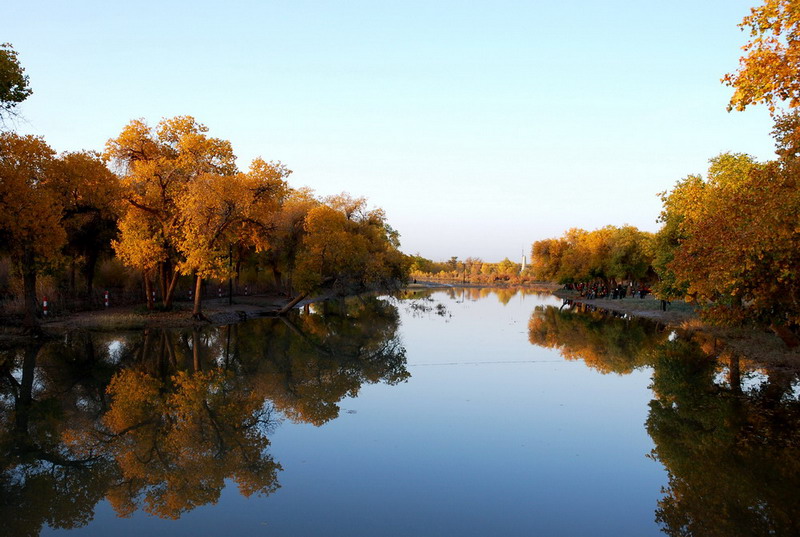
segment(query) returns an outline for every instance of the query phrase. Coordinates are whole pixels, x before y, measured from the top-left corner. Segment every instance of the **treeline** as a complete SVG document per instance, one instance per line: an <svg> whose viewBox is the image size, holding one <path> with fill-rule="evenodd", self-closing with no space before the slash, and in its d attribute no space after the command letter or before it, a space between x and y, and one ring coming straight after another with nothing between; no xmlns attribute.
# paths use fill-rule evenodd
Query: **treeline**
<svg viewBox="0 0 800 537"><path fill-rule="evenodd" d="M663 225L655 235L639 231L629 226L618 228L611 226L594 231L570 230L561 238L538 241L532 245L532 267L536 277L564 284L599 281L639 281L652 286L654 293L663 300L684 299L697 304L706 320L729 325L753 324L770 327L791 346L799 345L800 321L800 153L800 115L790 114L779 116L773 133L777 141L779 159L761 163L747 155L726 153L712 159L706 177L691 175L678 182L672 190L661 194L663 209L659 219Z"/></svg>
<svg viewBox="0 0 800 537"><path fill-rule="evenodd" d="M37 279L47 277L57 295L92 297L98 264L103 260L115 266L105 272L117 275L103 283L130 288L152 309L157 307L155 296L160 297L160 308L171 309L179 288L194 298L194 317L202 318L203 281L236 278L249 271L252 283L267 282L276 290L295 298L325 287L342 293L405 280L410 262L399 250L398 233L390 227L382 210L369 208L365 199L343 194L322 199L307 189L290 187L287 179L291 172L282 163L255 159L247 170L239 170L230 142L209 136L207 128L188 115L163 120L154 128L137 119L128 124L117 137L109 140L103 153L85 151L56 154L43 138L0 132L0 253L12 269L0 277L0 294L10 299L24 298L25 326L34 329L38 310ZM79 291L76 278L84 281Z"/></svg>
<svg viewBox="0 0 800 537"><path fill-rule="evenodd" d="M506 258L498 263L489 263L475 257L469 257L462 261L455 256L446 261L436 262L418 255L410 256L411 277L418 279L468 282L473 283L504 283L519 284L533 282L534 278L528 267L523 268L521 263L515 263Z"/></svg>
<svg viewBox="0 0 800 537"><path fill-rule="evenodd" d="M683 299L697 304L706 320L730 325L752 323L771 327L790 345L797 345L796 333L800 322L800 169L799 152L787 147L787 136L800 125L800 118L782 117L776 127L779 159L761 164L748 155L726 153L712 159L706 177L691 175L678 182L671 191L662 193L663 209L659 219L663 225L655 235L627 226L619 228L611 226L589 232L578 229L569 230L563 237L538 241L532 245L532 267L535 277L563 284L603 284L608 290L619 282L632 282L651 287L656 296L664 300Z"/></svg>
<svg viewBox="0 0 800 537"><path fill-rule="evenodd" d="M540 280L556 282L562 284L601 283L609 290L620 282L643 284L653 280L652 255L653 234L641 231L634 227L627 225L622 227L609 226L592 231L574 228L568 231L560 238L546 239L533 243L531 251L531 270L533 275Z"/></svg>

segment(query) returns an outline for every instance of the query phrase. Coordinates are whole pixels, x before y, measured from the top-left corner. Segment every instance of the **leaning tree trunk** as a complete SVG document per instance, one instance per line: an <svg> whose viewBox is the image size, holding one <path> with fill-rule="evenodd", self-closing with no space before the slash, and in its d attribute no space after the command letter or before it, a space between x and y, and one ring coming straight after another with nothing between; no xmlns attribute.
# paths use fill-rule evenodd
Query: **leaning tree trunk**
<svg viewBox="0 0 800 537"><path fill-rule="evenodd" d="M166 292L163 299L163 305L166 310L171 310L174 298L174 294L179 276L178 271L172 271L168 284L166 287Z"/></svg>
<svg viewBox="0 0 800 537"><path fill-rule="evenodd" d="M293 299L280 310L279 309L278 315L285 315L290 311L300 302L311 294L311 292L314 290L302 293ZM317 290L335 281L335 277L326 277L317 287Z"/></svg>
<svg viewBox="0 0 800 537"><path fill-rule="evenodd" d="M301 301L308 296L309 293L302 293L296 297L283 307L278 313L280 315L284 315L293 309L295 305L296 305Z"/></svg>
<svg viewBox="0 0 800 537"><path fill-rule="evenodd" d="M175 269L170 261L166 261L159 264L159 282L162 294L162 303L165 310L171 310L174 297L174 293L179 276L179 272Z"/></svg>
<svg viewBox="0 0 800 537"><path fill-rule="evenodd" d="M770 327L773 332L780 337L786 346L788 348L792 349L800 346L800 339L789 327L782 325L772 324Z"/></svg>

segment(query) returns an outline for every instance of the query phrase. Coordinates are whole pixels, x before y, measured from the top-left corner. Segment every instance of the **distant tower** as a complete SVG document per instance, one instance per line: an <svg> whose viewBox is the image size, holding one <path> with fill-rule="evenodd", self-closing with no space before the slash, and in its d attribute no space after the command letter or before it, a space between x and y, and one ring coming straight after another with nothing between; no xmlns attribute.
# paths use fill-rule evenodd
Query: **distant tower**
<svg viewBox="0 0 800 537"><path fill-rule="evenodd" d="M526 268L526 257L523 249L522 257L521 268L520 272L524 272Z"/></svg>

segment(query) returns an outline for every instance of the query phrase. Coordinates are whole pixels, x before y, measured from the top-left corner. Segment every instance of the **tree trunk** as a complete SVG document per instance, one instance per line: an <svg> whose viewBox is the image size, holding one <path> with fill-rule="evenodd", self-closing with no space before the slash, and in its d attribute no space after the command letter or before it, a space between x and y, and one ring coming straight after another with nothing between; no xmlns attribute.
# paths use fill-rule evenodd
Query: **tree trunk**
<svg viewBox="0 0 800 537"><path fill-rule="evenodd" d="M93 284L99 253L96 249L92 249L87 256L85 268L86 286L86 298L91 304L93 292Z"/></svg>
<svg viewBox="0 0 800 537"><path fill-rule="evenodd" d="M200 340L199 331L195 328L192 332L192 345L193 367L195 372L203 370L202 369L200 354Z"/></svg>
<svg viewBox="0 0 800 537"><path fill-rule="evenodd" d="M283 315L287 313L296 305L310 294L310 292L306 292L299 295L293 299L285 306L280 310L279 309L278 315ZM335 278L331 277L327 277L319 284L318 288L321 288L335 281Z"/></svg>
<svg viewBox="0 0 800 537"><path fill-rule="evenodd" d="M201 298L203 287L203 281L200 275L196 276L195 288L194 305L192 315L192 319L206 321L209 320L203 315L202 310L202 303Z"/></svg>
<svg viewBox="0 0 800 537"><path fill-rule="evenodd" d="M742 395L740 360L739 357L735 353L731 352L729 358L729 382L732 392L737 395Z"/></svg>
<svg viewBox="0 0 800 537"><path fill-rule="evenodd" d="M290 311L296 305L305 298L307 297L309 293L304 293L299 295L292 300L277 313L280 315L284 315Z"/></svg>
<svg viewBox="0 0 800 537"><path fill-rule="evenodd" d="M25 311L23 326L26 333L34 334L38 334L40 330L39 322L37 317L38 303L36 295L36 280L37 276L35 266L35 254L31 248L24 250L22 268Z"/></svg>
<svg viewBox="0 0 800 537"><path fill-rule="evenodd" d="M167 277L167 263L162 261L159 265L159 269L158 276L159 284L162 297L162 300L166 301L167 289L167 283L166 285Z"/></svg>
<svg viewBox="0 0 800 537"><path fill-rule="evenodd" d="M153 286L150 278L148 274L144 273L143 275L145 287L146 300L147 304L147 309L151 311L154 309L153 290Z"/></svg>
<svg viewBox="0 0 800 537"><path fill-rule="evenodd" d="M272 265L272 271L275 284L276 291L279 293L283 292L282 279L282 275L277 266L278 265Z"/></svg>
<svg viewBox="0 0 800 537"><path fill-rule="evenodd" d="M179 276L179 274L176 270L171 273L169 284L166 287L166 291L164 295L163 302L164 308L167 310L171 310L174 298L174 293Z"/></svg>
<svg viewBox="0 0 800 537"><path fill-rule="evenodd" d="M18 395L15 402L15 432L20 435L28 435L28 430L30 410L33 402L32 394L35 374L36 358L42 345L41 343L33 343L26 347L23 361L22 372Z"/></svg>
<svg viewBox="0 0 800 537"><path fill-rule="evenodd" d="M241 266L242 260L241 262L241 257L238 257L235 266L235 287L237 294L240 293L240 276Z"/></svg>
<svg viewBox="0 0 800 537"><path fill-rule="evenodd" d="M76 290L76 261L74 256L71 257L70 264L69 286L70 298L74 301L77 295Z"/></svg>

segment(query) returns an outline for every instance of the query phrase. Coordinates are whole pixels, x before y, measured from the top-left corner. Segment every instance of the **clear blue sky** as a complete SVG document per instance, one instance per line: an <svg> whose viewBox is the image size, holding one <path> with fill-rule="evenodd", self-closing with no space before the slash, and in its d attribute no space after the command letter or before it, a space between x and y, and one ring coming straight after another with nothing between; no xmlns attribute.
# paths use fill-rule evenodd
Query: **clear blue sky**
<svg viewBox="0 0 800 537"><path fill-rule="evenodd" d="M30 0L3 6L0 40L13 43L35 92L20 108L26 119L17 131L43 135L56 150L100 149L132 119L140 117L155 125L160 118L189 114L209 126L212 135L231 140L243 168L256 156L284 162L293 170L292 185L310 187L324 195L347 191L385 209L391 224L401 232L404 251L436 259L475 256L491 261L518 257L534 240L560 235L566 228L630 224L655 232L660 203L656 195L687 174L705 172L708 159L724 151L747 152L762 160L772 158L771 122L764 107L737 114L725 111L730 92L718 79L735 68L746 36L735 26L757 0L653 1L332 2L283 1L243 2L44 2Z"/></svg>

